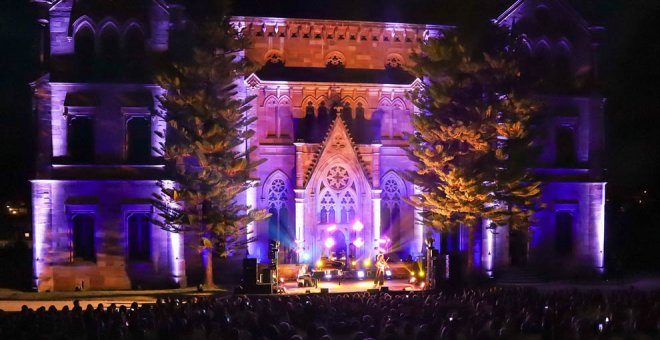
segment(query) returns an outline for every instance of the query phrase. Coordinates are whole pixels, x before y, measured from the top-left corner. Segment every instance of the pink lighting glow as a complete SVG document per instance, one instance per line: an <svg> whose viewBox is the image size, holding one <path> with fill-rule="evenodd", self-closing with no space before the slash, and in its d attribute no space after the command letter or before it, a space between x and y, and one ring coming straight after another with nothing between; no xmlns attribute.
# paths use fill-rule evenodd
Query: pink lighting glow
<svg viewBox="0 0 660 340"><path fill-rule="evenodd" d="M335 244L335 240L332 238L327 238L324 243L326 248L330 248L334 246Z"/></svg>
<svg viewBox="0 0 660 340"><path fill-rule="evenodd" d="M359 248L363 246L364 244L364 240L363 242L362 238L358 238L353 242L353 246L354 245Z"/></svg>
<svg viewBox="0 0 660 340"><path fill-rule="evenodd" d="M328 227L327 231L331 233L337 230L337 226L335 225L331 225L333 226Z"/></svg>
<svg viewBox="0 0 660 340"><path fill-rule="evenodd" d="M356 221L353 225L352 227L354 231L358 232L362 230L364 227L364 226L360 221Z"/></svg>

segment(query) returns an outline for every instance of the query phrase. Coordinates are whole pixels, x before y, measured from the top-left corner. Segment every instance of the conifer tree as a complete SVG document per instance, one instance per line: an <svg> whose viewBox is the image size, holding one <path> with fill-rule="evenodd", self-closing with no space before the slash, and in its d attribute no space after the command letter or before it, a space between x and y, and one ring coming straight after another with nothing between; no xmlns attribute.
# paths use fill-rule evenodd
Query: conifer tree
<svg viewBox="0 0 660 340"><path fill-rule="evenodd" d="M421 187L421 193L410 198L411 204L422 209L425 224L443 232L450 232L462 224L469 227L468 266L472 263L474 230L482 218L487 218L500 225L508 224L513 228L526 230L533 221L533 214L541 208L539 203L540 183L535 180L530 170L536 155L532 132L539 105L524 91L513 49L497 28L491 26L487 44L479 45L474 37L466 38L465 32L447 32L442 38L430 38L412 58L415 65L410 70L423 81L422 87L411 93L410 98L421 113L410 115L415 132L407 135L409 142L408 155L416 163L416 169L407 173L407 177ZM502 44L493 44L493 37L499 37Z"/></svg>
<svg viewBox="0 0 660 340"><path fill-rule="evenodd" d="M189 54L179 53L177 60L157 77L157 82L167 92L160 98L162 117L167 123L167 130L161 152L166 162L168 181L161 181L161 191L155 198L155 204L159 211L159 218L153 221L169 232L190 233L200 238L199 250L203 256L205 268L205 286L213 286L212 253L227 256L245 247L253 238L247 232L248 223L266 218L268 214L262 210L256 210L238 201L239 195L249 188L251 182L250 173L262 162L248 158L255 148L245 149L246 142L255 132L248 127L257 117L247 117L248 104L253 98L236 98L238 77L245 74L251 67L250 61L240 55L248 43L247 38L229 23L227 15L218 20L208 20L193 28L186 41L191 47Z"/></svg>

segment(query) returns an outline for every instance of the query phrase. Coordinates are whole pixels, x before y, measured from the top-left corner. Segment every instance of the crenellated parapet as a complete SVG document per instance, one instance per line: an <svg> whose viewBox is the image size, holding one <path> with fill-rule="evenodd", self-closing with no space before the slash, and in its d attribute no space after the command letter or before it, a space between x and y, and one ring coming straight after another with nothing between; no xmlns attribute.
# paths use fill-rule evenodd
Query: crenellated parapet
<svg viewBox="0 0 660 340"><path fill-rule="evenodd" d="M383 69L390 67L397 67L407 63L407 56L413 51L426 39L442 35L442 31L449 29L452 26L438 25L345 21L308 19L295 19L252 17L232 17L234 24L252 39L253 46L248 53L249 57L259 63L283 63L290 67L324 67L328 64L337 65L348 68Z"/></svg>

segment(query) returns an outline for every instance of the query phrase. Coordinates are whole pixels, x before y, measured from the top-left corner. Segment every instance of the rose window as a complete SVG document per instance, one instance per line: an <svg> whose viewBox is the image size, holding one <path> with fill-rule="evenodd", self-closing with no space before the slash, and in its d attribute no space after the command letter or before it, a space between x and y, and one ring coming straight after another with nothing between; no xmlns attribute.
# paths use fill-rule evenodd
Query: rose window
<svg viewBox="0 0 660 340"><path fill-rule="evenodd" d="M328 171L326 179L328 184L332 189L337 190L342 190L348 186L349 182L349 178L348 171L344 168L340 166L335 166Z"/></svg>

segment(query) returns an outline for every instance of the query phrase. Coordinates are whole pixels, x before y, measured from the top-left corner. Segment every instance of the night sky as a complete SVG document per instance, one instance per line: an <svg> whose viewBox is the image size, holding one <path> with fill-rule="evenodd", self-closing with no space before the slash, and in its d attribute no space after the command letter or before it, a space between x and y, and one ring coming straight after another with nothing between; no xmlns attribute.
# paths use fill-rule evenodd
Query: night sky
<svg viewBox="0 0 660 340"><path fill-rule="evenodd" d="M605 26L606 30L600 56L600 92L607 98L606 115L608 218L608 253L633 267L658 269L654 248L660 243L660 199L660 153L657 148L660 134L660 50L660 0L567 0L591 23ZM39 75L34 62L34 26L28 0L8 0L0 3L0 41L3 47L0 56L0 114L3 130L0 134L0 203L10 200L30 202L29 181L32 176L34 155L33 146L34 131L29 83ZM243 0L237 2L235 14L298 17L320 17L365 20L434 23L454 23L469 22L476 17L493 16L514 1L439 0L375 1L273 1Z"/></svg>

